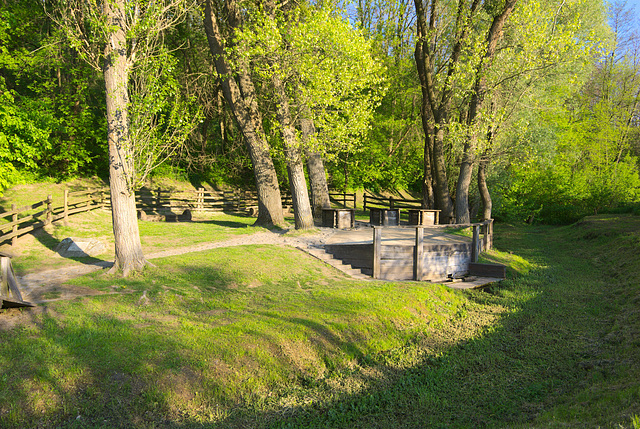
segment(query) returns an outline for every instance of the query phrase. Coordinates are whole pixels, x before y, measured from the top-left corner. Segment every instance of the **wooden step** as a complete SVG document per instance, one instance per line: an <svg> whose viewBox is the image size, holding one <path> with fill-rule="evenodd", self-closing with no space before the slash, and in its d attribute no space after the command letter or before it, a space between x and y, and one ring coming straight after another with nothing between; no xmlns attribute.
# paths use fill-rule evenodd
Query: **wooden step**
<svg viewBox="0 0 640 429"><path fill-rule="evenodd" d="M371 280L371 277L364 274L362 272L359 268L355 268L350 265L345 263L326 252L323 248L317 247L302 248L298 248L315 257L325 263L335 268L353 278L361 280Z"/></svg>

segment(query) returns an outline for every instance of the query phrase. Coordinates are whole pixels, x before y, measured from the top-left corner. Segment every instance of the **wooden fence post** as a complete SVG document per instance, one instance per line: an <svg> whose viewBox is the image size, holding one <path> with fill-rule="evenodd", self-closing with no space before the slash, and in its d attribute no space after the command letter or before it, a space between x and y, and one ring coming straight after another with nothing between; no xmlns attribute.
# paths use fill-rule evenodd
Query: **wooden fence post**
<svg viewBox="0 0 640 429"><path fill-rule="evenodd" d="M202 211L204 208L204 188L202 187L197 189L196 208L197 210Z"/></svg>
<svg viewBox="0 0 640 429"><path fill-rule="evenodd" d="M488 250L489 242L489 224L486 220L482 225L482 235L483 233L482 242L482 246L481 251L485 251Z"/></svg>
<svg viewBox="0 0 640 429"><path fill-rule="evenodd" d="M373 226L373 258L372 277L377 280L380 276L380 271L381 249L381 233L382 229L378 226Z"/></svg>
<svg viewBox="0 0 640 429"><path fill-rule="evenodd" d="M392 211L395 208L395 204L394 199L393 197L389 197L389 206L391 207L389 207Z"/></svg>
<svg viewBox="0 0 640 429"><path fill-rule="evenodd" d="M14 222L14 227L13 225L12 231L14 235L11 240L11 244L13 247L16 243L17 239L17 234L18 226L17 222L18 218L18 214L14 213L12 217L12 221ZM14 204L12 204L12 211L16 211L17 210L17 206L14 202Z"/></svg>
<svg viewBox="0 0 640 429"><path fill-rule="evenodd" d="M9 297L9 285L8 281L9 273L9 267L10 261L9 257L4 256L0 256L0 296Z"/></svg>
<svg viewBox="0 0 640 429"><path fill-rule="evenodd" d="M414 280L418 281L422 281L423 274L424 256L423 258L424 249L423 245L424 241L424 228L421 226L417 226L416 229L415 241L414 262Z"/></svg>
<svg viewBox="0 0 640 429"><path fill-rule="evenodd" d="M48 195L47 198L46 219L45 224L48 225L52 223L53 215L53 200L52 195Z"/></svg>
<svg viewBox="0 0 640 429"><path fill-rule="evenodd" d="M488 235L487 246L486 250L490 250L493 249L493 244L494 228L493 230L494 224L494 220L489 218L487 227L488 231Z"/></svg>
<svg viewBox="0 0 640 429"><path fill-rule="evenodd" d="M366 211L367 209L367 196L366 192L364 193L363 194L363 211Z"/></svg>
<svg viewBox="0 0 640 429"><path fill-rule="evenodd" d="M473 224L475 225L472 225L473 231L472 245L471 254L471 262L477 262L479 257L479 229L478 231L479 226L477 224Z"/></svg>
<svg viewBox="0 0 640 429"><path fill-rule="evenodd" d="M63 202L63 221L65 226L68 225L68 201L69 193L68 189L64 189Z"/></svg>

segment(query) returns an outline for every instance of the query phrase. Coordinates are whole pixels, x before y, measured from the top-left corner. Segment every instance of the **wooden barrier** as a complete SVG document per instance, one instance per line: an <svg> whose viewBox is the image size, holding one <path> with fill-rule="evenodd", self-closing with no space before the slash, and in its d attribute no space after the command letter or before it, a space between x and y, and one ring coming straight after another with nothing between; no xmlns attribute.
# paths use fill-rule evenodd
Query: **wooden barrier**
<svg viewBox="0 0 640 429"><path fill-rule="evenodd" d="M376 197L365 193L364 196L363 210L366 210L370 208L378 208L399 209L403 208L412 209L420 209L422 204L422 200L410 199L400 199L392 197L384 198L386 197Z"/></svg>
<svg viewBox="0 0 640 429"><path fill-rule="evenodd" d="M210 191L201 188L185 191L173 191L163 190L159 188L154 190L145 188L135 192L136 200L136 208L143 211L161 213L182 212L187 209L198 212L245 211L258 206L258 200L257 193L252 191L238 190ZM292 200L290 195L282 195L282 203L284 209L292 206Z"/></svg>
<svg viewBox="0 0 640 429"><path fill-rule="evenodd" d="M352 208L355 210L357 208L356 205L357 198L355 193L350 194L344 193L329 193L330 201L336 204L341 204L341 208L349 208L347 204L349 203L352 204Z"/></svg>
<svg viewBox="0 0 640 429"><path fill-rule="evenodd" d="M33 307L34 305L28 302L24 301L20 291L18 282L11 264L11 255L1 252L0 253L0 308L27 307L25 306Z"/></svg>
<svg viewBox="0 0 640 429"><path fill-rule="evenodd" d="M383 226L373 226L373 251L371 255L372 276L377 279L400 280L422 280L448 276L446 275L458 276L468 272L470 264L476 263L481 252L491 249L493 240L493 219L483 222L470 225L473 229L472 243L430 244L424 245L424 226L420 225L416 226L415 241L414 245L382 245L382 236ZM497 268L492 270L486 269L493 273L502 273L503 268ZM477 264L473 266L476 271L483 269Z"/></svg>
<svg viewBox="0 0 640 429"><path fill-rule="evenodd" d="M65 190L63 197L63 205L54 208L54 201L52 195L48 195L46 199L27 206L19 208L13 203L11 211L0 214L1 218L10 218L10 222L0 225L0 243L11 240L11 245L15 245L18 237L50 224L61 219L67 222L69 216L74 214L92 210L102 207L104 199L102 190L89 190L73 192ZM41 207L42 211L33 212Z"/></svg>

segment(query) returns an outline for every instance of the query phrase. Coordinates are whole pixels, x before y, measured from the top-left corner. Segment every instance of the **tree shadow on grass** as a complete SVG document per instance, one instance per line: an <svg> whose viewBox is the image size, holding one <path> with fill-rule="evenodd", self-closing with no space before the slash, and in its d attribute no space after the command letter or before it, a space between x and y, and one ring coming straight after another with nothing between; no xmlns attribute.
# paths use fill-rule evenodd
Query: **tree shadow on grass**
<svg viewBox="0 0 640 429"><path fill-rule="evenodd" d="M39 228L30 234L42 245L53 252L55 252L57 256L62 258L75 261L84 265L90 265L94 266L107 267L112 264L112 260L109 261L98 257L90 256L72 257L74 256L65 256L56 250L62 241L53 236L53 235L44 228ZM54 229L61 226L53 224Z"/></svg>
<svg viewBox="0 0 640 429"><path fill-rule="evenodd" d="M335 393L334 398L320 404L296 406L285 414L278 410L231 418L218 427L302 427L309 428L358 427L362 428L483 427L511 427L532 422L546 410L551 409L586 389L596 380L609 377L615 372L610 361L602 359L605 353L600 344L602 321L581 314L597 313L601 304L599 297L606 289L603 284L594 285L589 270L567 273L562 261L553 261L531 247L526 251L542 262L542 266L519 278L506 281L501 287L489 288L486 292L476 291L464 292L471 302L479 306L475 311L482 312L486 305L510 307L488 325L481 336L441 347L438 353L428 353L408 368L398 370L384 365L377 366L385 375L372 380L367 388L355 394ZM310 326L306 320L297 320L301 325Z"/></svg>
<svg viewBox="0 0 640 429"><path fill-rule="evenodd" d="M353 388L334 389L325 380L312 380L310 394L299 380L290 381L290 389L276 394L291 398L286 407L275 398L269 403L219 404L230 411L215 424L203 425L200 419L211 420L193 408L194 416L175 406L180 384L201 386L204 390L225 392L229 387L217 381L225 378L206 375L222 369L196 362L190 354L195 335L176 335L165 326L183 323L171 310L163 318L118 316L94 311L82 325L66 323L65 318L49 315L36 325L46 340L46 348L36 348L27 335L10 335L0 346L8 374L23 374L22 365L27 365L28 379L11 379L12 393L37 416L31 388L39 383L59 404L51 414L32 421L45 427L49 421L68 427L326 427L397 428L448 427L510 427L529 423L563 398L589 386L593 378L606 376L612 369L599 363L603 352L597 343L603 321L587 316L597 310L600 290L589 284L589 270L572 271L572 283L567 283L562 261L553 261L534 250L527 250L541 262L542 267L486 291L461 292L468 298L470 316L445 327L459 330L452 338L486 319L482 335L453 343L447 331L437 332L408 344L400 351L388 351L361 363L377 370L354 372L364 382L356 385L352 377L343 377L344 383L354 382ZM308 316L283 317L271 310L243 310L249 318L268 322L268 331L242 326L229 311L221 313L193 299L187 313L190 324L209 323L206 333L215 348L217 336L226 335L240 342L253 341L274 359L289 359L281 353L278 329L312 333L308 337L364 360L365 351L352 345L341 328ZM225 293L247 293L230 288L238 279L224 273L186 265L179 267L180 275L199 277L198 284L209 284ZM360 301L328 297L309 301L303 311L359 315ZM154 286L158 292L164 284L172 284L169 277ZM408 356L415 356L409 365L397 364ZM65 356L62 371L55 356ZM143 282L137 285L138 290L149 286ZM317 394L322 400L308 403ZM265 296L265 309L270 305ZM225 354L235 353L232 347ZM238 366L244 357L238 356Z"/></svg>

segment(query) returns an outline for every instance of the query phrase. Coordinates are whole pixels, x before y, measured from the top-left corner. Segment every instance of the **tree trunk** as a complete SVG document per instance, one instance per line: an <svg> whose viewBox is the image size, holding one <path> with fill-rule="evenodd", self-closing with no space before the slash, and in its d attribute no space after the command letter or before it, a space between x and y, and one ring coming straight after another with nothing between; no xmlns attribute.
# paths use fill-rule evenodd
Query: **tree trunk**
<svg viewBox="0 0 640 429"><path fill-rule="evenodd" d="M470 223L469 203L469 189L472 178L473 166L473 162L471 148L476 146L474 135L469 139L473 142L464 145L463 158L460 167L456 189L455 210L457 224L466 224Z"/></svg>
<svg viewBox="0 0 640 429"><path fill-rule="evenodd" d="M218 21L212 9L211 0L206 0L204 11L204 24L211 53L214 58L216 69L219 74L225 98L230 107L243 134L251 157L258 196L258 214L257 225L284 225L284 221L279 184L262 124L262 116L258 108L256 95L254 86L246 66L240 65L237 70L232 70L224 56L224 41L218 25ZM233 11L234 7L228 7L228 11ZM238 79L237 83L234 76Z"/></svg>
<svg viewBox="0 0 640 429"><path fill-rule="evenodd" d="M418 32L414 54L422 92L422 122L425 135L424 166L424 188L426 199L433 199L435 208L441 210L440 217L442 223L450 223L453 218L453 207L448 187L448 182L444 149L444 130L450 101L447 95L443 93L439 99L435 91L434 72L431 59L429 55L429 44L435 40L427 40L427 35L432 38L436 36L433 30L435 25L435 2L431 2L430 20L427 24L427 13L421 0L415 0ZM432 195L428 195L429 191L428 182L431 182Z"/></svg>
<svg viewBox="0 0 640 429"><path fill-rule="evenodd" d="M105 15L114 30L105 49L105 61L103 71L105 79L108 135L110 187L112 218L115 246L115 261L113 271L121 270L126 277L131 271L141 270L146 263L142 250L139 233L133 185L135 175L128 120L128 70L126 37L121 19L125 16L125 0L116 0L112 2L106 2L104 7Z"/></svg>
<svg viewBox="0 0 640 429"><path fill-rule="evenodd" d="M470 131L467 143L464 147L456 191L456 223L470 223L468 197L476 149L478 141L477 134L474 127L478 114L484 103L486 90L485 75L485 68L494 56L497 44L502 36L504 26L514 7L517 0L508 0L501 11L494 18L485 39L486 49L483 56L476 69L474 90L470 99L466 125Z"/></svg>
<svg viewBox="0 0 640 429"><path fill-rule="evenodd" d="M301 154L301 143L297 137L296 131L291 117L288 99L285 89L282 82L278 76L274 74L272 80L276 96L277 112L277 118L280 123L285 151L286 161L294 212L295 224L296 229L310 229L314 227L312 213L309 199Z"/></svg>
<svg viewBox="0 0 640 429"><path fill-rule="evenodd" d="M433 157L433 129L427 116L427 109L425 105L426 101L423 96L423 105L421 114L422 118L423 130L425 130L425 139L423 157L423 163L422 204L422 208L431 209L435 208L435 199L433 177L432 159Z"/></svg>
<svg viewBox="0 0 640 429"><path fill-rule="evenodd" d="M479 192L481 199L483 207L483 220L488 220L492 218L492 201L490 193L487 186L486 177L486 169L489 162L488 158L484 158L480 160L478 167L478 174L477 179Z"/></svg>
<svg viewBox="0 0 640 429"><path fill-rule="evenodd" d="M331 208L328 188L323 160L321 154L315 151L311 143L316 132L313 120L306 115L305 116L304 109L300 121L300 125L303 141L305 145L305 153L311 191L312 209L315 218L321 218L323 209Z"/></svg>
<svg viewBox="0 0 640 429"><path fill-rule="evenodd" d="M451 223L454 218L453 206L448 186L448 181L446 169L446 160L444 152L444 125L436 124L435 131L433 149L433 163L432 167L434 172L435 185L434 188L436 200L436 208L441 210L440 219L446 223Z"/></svg>

